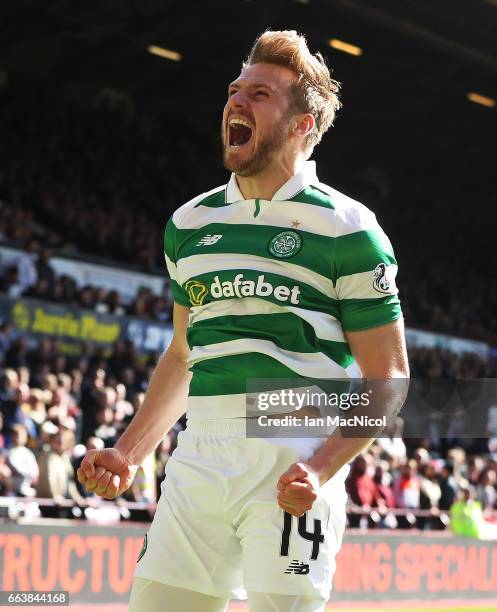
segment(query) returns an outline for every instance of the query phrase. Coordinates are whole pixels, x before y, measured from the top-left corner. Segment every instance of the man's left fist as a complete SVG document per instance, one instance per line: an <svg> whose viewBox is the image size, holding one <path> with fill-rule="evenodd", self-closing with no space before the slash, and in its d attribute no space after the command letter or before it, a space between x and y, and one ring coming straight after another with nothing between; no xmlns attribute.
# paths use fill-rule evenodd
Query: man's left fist
<svg viewBox="0 0 497 612"><path fill-rule="evenodd" d="M287 512L296 516L300 516L311 509L318 496L320 485L318 474L312 467L307 464L301 462L292 464L284 474L280 478L277 485L278 493L277 499L280 507Z"/></svg>

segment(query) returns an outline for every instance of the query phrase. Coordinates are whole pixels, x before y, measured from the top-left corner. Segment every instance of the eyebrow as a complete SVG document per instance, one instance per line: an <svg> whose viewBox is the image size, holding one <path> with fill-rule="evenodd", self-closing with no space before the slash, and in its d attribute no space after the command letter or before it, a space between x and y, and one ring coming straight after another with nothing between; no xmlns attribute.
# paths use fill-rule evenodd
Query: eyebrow
<svg viewBox="0 0 497 612"><path fill-rule="evenodd" d="M249 82L247 86L252 88L256 88L260 87L268 89L271 91L275 92L276 90L270 85L266 83L259 82L251 83ZM229 84L228 89L229 90L233 88L240 88L241 86L240 82L235 81L235 82Z"/></svg>

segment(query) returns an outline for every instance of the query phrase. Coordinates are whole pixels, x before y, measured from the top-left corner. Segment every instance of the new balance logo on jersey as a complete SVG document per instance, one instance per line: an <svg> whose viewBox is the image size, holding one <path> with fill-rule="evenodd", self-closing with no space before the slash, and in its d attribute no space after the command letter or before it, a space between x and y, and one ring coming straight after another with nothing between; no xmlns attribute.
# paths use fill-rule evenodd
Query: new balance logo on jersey
<svg viewBox="0 0 497 612"><path fill-rule="evenodd" d="M305 575L309 574L309 564L305 564L304 562L300 562L297 560L293 560L285 571L284 574L289 574L293 573L299 575Z"/></svg>
<svg viewBox="0 0 497 612"><path fill-rule="evenodd" d="M198 246L211 246L218 242L222 237L222 235L220 234L208 234L199 240L199 242L195 245Z"/></svg>
<svg viewBox="0 0 497 612"><path fill-rule="evenodd" d="M274 296L275 299L281 302L289 302L295 305L299 303L300 290L297 284L291 288L284 285L274 286L265 280L265 276L262 274L258 276L257 281L244 280L244 274L237 274L233 281L220 281L219 276L215 277L213 282L210 287L211 296L214 298L229 297L251 297L255 296L262 297L267 297Z"/></svg>

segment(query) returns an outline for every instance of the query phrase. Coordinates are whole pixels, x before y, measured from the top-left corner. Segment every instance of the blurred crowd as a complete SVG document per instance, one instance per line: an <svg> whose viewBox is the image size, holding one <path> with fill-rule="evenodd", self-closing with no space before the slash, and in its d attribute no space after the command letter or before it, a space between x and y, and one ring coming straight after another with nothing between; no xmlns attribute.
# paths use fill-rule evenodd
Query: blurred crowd
<svg viewBox="0 0 497 612"><path fill-rule="evenodd" d="M149 288L141 287L131 301L126 301L118 290L88 285L78 287L75 279L65 274L57 275L50 261L49 252L40 246L36 240L30 240L14 263L3 266L0 258L0 293L15 299L20 297L33 298L91 310L101 314L110 314L118 316L132 316L164 322L170 321L172 312L172 296L169 285L166 281L161 295L156 294ZM0 219L2 210L0 206Z"/></svg>
<svg viewBox="0 0 497 612"><path fill-rule="evenodd" d="M365 526L369 527L443 529L448 526L451 509L465 497L478 502L484 517L490 524L497 521L497 439L492 440L488 449L488 440L466 440L468 449L459 446L451 448L442 454L432 447L430 438L419 440L409 439L403 440L394 429L402 427L402 419L398 417L397 422L385 438L380 438L365 452L356 457L352 464L347 486L350 502L363 510L349 513L349 524L353 527ZM399 514L391 512L393 508L405 510ZM487 453L470 451L480 451L483 446L487 446Z"/></svg>
<svg viewBox="0 0 497 612"><path fill-rule="evenodd" d="M4 323L0 328L0 495L49 498L56 502L41 508L44 516L71 516L72 510L63 504L63 500L72 500L79 509L89 507L96 499L84 491L76 481L75 472L86 450L113 446L142 402L149 378L159 355L152 355L144 359L129 341L118 341L109 352L83 344L79 356L62 355L56 339L44 339L31 348L24 338L8 339ZM351 502L363 507L367 514L350 513L351 526L369 525L434 528L445 528L440 512L448 509L467 490L481 502L485 511L496 509L497 421L487 439L463 439L456 448L447 448L440 439L433 436L415 440L402 438L402 419L398 418L394 425L369 449L353 462L347 486ZM176 443L176 436L185 424L180 421L141 469L132 488L123 497L128 501L153 503L158 497L165 465ZM458 371L470 373L487 371L485 362L473 355L458 355L437 349L418 349L410 354L412 372L431 375L426 363L440 368L445 361ZM430 510L432 517L395 516L387 510L394 508Z"/></svg>
<svg viewBox="0 0 497 612"><path fill-rule="evenodd" d="M490 378L497 378L497 360L490 358L486 359L475 353L468 352L460 354L440 348L433 349L419 346L421 347L410 347L408 352L411 365L411 377L422 378L446 378L465 379Z"/></svg>
<svg viewBox="0 0 497 612"><path fill-rule="evenodd" d="M452 262L450 257L423 265L420 257L415 261L406 260L405 270L401 261L399 276L399 287L404 315L408 325L420 327L451 335L462 336L497 344L497 284L487 279L470 268L463 273L460 262L454 262L454 270L451 269Z"/></svg>
<svg viewBox="0 0 497 612"><path fill-rule="evenodd" d="M0 334L0 407L0 495L49 498L55 501L42 511L47 516L70 515L70 509L64 509L62 500L71 500L81 507L87 506L91 498L76 481L75 472L87 449L98 449L113 446L141 404L148 381L158 356L154 355L145 360L137 354L131 342L117 342L109 356L103 350L92 350L86 345L82 345L82 353L75 358L61 355L57 340L45 339L30 349L23 338L6 345L2 328ZM127 501L144 502L155 502L167 459L182 426L179 422L177 427L167 436L148 463L141 468L133 486L124 496Z"/></svg>

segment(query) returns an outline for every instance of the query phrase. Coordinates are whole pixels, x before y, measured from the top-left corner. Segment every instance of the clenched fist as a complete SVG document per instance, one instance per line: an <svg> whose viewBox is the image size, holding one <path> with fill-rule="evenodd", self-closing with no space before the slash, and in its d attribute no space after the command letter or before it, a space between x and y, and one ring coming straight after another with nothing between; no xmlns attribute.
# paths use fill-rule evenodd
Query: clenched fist
<svg viewBox="0 0 497 612"><path fill-rule="evenodd" d="M287 512L296 516L300 516L311 509L318 496L320 485L319 479L316 471L308 465L304 463L294 463L289 468L280 478L277 485L278 493L277 499L280 507Z"/></svg>
<svg viewBox="0 0 497 612"><path fill-rule="evenodd" d="M86 454L77 472L77 476L80 483L85 487L88 492L92 492L106 499L112 499L120 495L131 486L137 470L139 466L130 463L118 449L111 448L100 450L89 450Z"/></svg>

